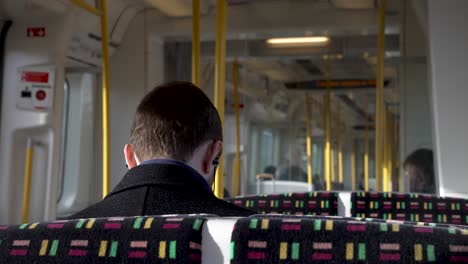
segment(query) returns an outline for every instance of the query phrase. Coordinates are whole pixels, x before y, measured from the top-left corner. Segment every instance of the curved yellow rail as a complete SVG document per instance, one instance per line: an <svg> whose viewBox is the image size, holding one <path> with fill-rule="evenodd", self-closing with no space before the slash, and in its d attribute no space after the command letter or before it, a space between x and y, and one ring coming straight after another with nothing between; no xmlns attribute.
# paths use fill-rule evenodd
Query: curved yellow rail
<svg viewBox="0 0 468 264"><path fill-rule="evenodd" d="M33 146L33 140L30 138L28 138L26 152L24 172L23 194L22 209L22 223L27 223L29 218L30 199L31 191L32 172L33 158L34 151Z"/></svg>

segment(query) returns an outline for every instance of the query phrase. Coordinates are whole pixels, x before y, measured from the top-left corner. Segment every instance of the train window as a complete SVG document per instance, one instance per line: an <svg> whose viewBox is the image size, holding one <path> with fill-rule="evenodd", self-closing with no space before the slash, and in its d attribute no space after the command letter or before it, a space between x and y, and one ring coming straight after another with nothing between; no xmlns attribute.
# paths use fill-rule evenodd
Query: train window
<svg viewBox="0 0 468 264"><path fill-rule="evenodd" d="M424 35L426 24L418 18L421 6L411 4L407 1L387 1L384 60L384 103L381 117L377 117L376 105L377 95L375 90L378 52L377 47L378 31L376 26L378 6L370 3L362 11L367 20L357 19L356 7L344 5L339 0L323 3L302 1L247 1L243 7L229 6L229 10L254 7L258 10L277 10L274 6L296 11L290 16L269 16L269 22L281 28L291 26L291 21L303 25L292 32L272 31L253 15L245 29L253 29L247 34L238 34L237 24L228 24L228 31L232 34L227 41L226 66L226 118L233 118L234 112L232 108L233 62L237 60L240 92L243 107L241 111L243 132L241 139L243 147L241 156L245 157L242 184L243 194L255 194L255 176L270 166L275 168L276 180L293 181L307 184L308 162L306 144L307 132L305 128L306 122L311 122L312 152L312 176L319 182L331 178L331 190L358 190L368 186L369 190L410 191L404 177L402 166L405 159L411 152L419 148L432 148L432 135L429 92L427 81L427 45ZM168 37L165 41L165 76L167 80L190 80L190 65L186 63L187 54L191 53L191 42L189 38ZM201 42L201 68L203 72L202 88L213 97L215 38L207 38ZM327 20L321 24L322 9L336 17L340 11L352 21L360 21L360 26L344 30ZM377 146L383 157L380 162L376 162L376 120L384 120L379 127L382 138ZM302 10L314 10L318 12L314 18L314 30L309 30L312 25L299 18L304 15ZM316 37L324 43L301 43L294 35ZM234 145L234 137L226 137L226 145ZM311 115L307 118L308 97L312 106ZM225 130L233 130L236 125L232 122L226 125ZM365 174L368 178L368 184L364 184ZM328 118L330 124L328 129L325 123ZM326 97L327 84L330 97ZM376 176L376 163L380 172Z"/></svg>
<svg viewBox="0 0 468 264"><path fill-rule="evenodd" d="M272 131L271 131L267 129L263 130L261 135L260 152L260 158L259 162L261 170L265 170L266 167L271 166L274 164L273 158L274 156L274 142L273 135Z"/></svg>
<svg viewBox="0 0 468 264"><path fill-rule="evenodd" d="M247 183L249 186L255 182L255 176L257 173L257 158L259 137L258 136L258 131L255 126L252 126L251 129L250 138L249 151L248 155L251 157L247 160L251 161L249 163L250 168L249 172L248 183ZM250 187L249 190L251 189Z"/></svg>

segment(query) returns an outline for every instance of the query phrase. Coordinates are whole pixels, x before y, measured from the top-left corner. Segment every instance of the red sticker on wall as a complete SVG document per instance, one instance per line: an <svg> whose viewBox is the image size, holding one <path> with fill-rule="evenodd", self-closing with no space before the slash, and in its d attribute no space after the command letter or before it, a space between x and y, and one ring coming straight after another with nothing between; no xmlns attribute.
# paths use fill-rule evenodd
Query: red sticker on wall
<svg viewBox="0 0 468 264"><path fill-rule="evenodd" d="M27 37L45 37L46 35L46 29L43 27L30 27L28 28L27 29Z"/></svg>
<svg viewBox="0 0 468 264"><path fill-rule="evenodd" d="M28 72L26 71L22 73L21 80L27 82L44 83L48 83L49 81L49 73L47 72Z"/></svg>

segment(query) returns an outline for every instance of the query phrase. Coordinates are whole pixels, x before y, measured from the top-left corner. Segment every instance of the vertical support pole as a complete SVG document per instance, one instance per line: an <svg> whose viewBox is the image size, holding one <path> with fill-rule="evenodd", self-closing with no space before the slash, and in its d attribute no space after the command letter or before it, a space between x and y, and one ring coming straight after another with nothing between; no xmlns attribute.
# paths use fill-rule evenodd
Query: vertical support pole
<svg viewBox="0 0 468 264"><path fill-rule="evenodd" d="M309 94L306 97L306 122L307 144L307 164L308 182L309 186L313 186L313 174L312 153L312 103L312 99Z"/></svg>
<svg viewBox="0 0 468 264"><path fill-rule="evenodd" d="M331 117L330 122L330 135L331 139L330 148L330 164L331 172L330 170L331 177L331 181L332 187L330 188L333 188L333 183L336 183L336 162L335 158L336 144L336 138L334 126L333 121L334 123L333 116L333 110L332 104L333 106L333 100L331 95L330 104L330 113Z"/></svg>
<svg viewBox="0 0 468 264"><path fill-rule="evenodd" d="M341 108L339 103L338 102L337 109L337 114L336 123L337 121L336 127L337 147L338 159L337 164L338 162L338 181L341 185L342 184L344 183L343 170L343 164L342 145L342 141L341 137L342 133L341 128Z"/></svg>
<svg viewBox="0 0 468 264"><path fill-rule="evenodd" d="M326 186L326 190L329 191L331 190L331 95L330 64L328 60L326 62L326 72L327 88L324 97L323 101L324 111L324 129L325 134L324 155L324 170Z"/></svg>
<svg viewBox="0 0 468 264"><path fill-rule="evenodd" d="M383 112L383 147L382 151L383 151L382 155L383 159L382 164L383 172L382 183L383 189L381 189L385 192L389 192L388 188L390 180L389 181L388 160L389 158L388 155L388 114L386 108L385 108Z"/></svg>
<svg viewBox="0 0 468 264"><path fill-rule="evenodd" d="M398 120L395 123L395 132L394 130L395 135L394 140L395 138L395 146L398 146L398 149L396 149L395 154L395 160L398 176L398 190L399 192L403 192L403 180L401 168L400 151L400 140L399 136L400 130L400 124Z"/></svg>
<svg viewBox="0 0 468 264"><path fill-rule="evenodd" d="M234 162L233 170L232 185L232 192L231 190L232 195L236 196L240 194L241 170L241 165L240 146L241 142L240 135L240 114L239 103L240 105L239 98L239 75L238 77L239 67L237 60L233 64L233 75L234 97L235 120L236 138L236 154Z"/></svg>
<svg viewBox="0 0 468 264"><path fill-rule="evenodd" d="M336 146L334 145L333 138L331 141L330 158L330 164L331 172L330 170L331 178L331 182L333 186L333 183L336 183L336 163L335 156ZM333 135L333 131L332 129L332 133Z"/></svg>
<svg viewBox="0 0 468 264"><path fill-rule="evenodd" d="M366 118L365 122L364 151L364 189L365 191L369 191L369 145L369 119L368 108L369 110L368 101L368 95L366 95L365 100L365 108L366 106L365 114L366 112L365 118Z"/></svg>
<svg viewBox="0 0 468 264"><path fill-rule="evenodd" d="M192 0L192 81L196 86L200 87L201 83L200 76L200 19L200 0Z"/></svg>
<svg viewBox="0 0 468 264"><path fill-rule="evenodd" d="M225 98L225 81L226 67L225 63L226 51L226 40L227 4L226 0L217 0L216 13L216 34L215 57L215 77L214 102L220 116L221 122L224 126ZM224 198L224 155L222 155L220 159L216 175L215 188L215 193L218 198Z"/></svg>
<svg viewBox="0 0 468 264"><path fill-rule="evenodd" d="M355 142L354 133L352 133L351 138L351 184L352 186L351 190L354 191L356 190L356 147Z"/></svg>
<svg viewBox="0 0 468 264"><path fill-rule="evenodd" d="M384 68L385 36L385 18L386 0L381 0L379 10L379 21L378 44L377 67L376 73L377 77L376 102L376 128L375 161L375 165L376 187L377 191L382 191L383 187L384 159L383 155L384 153L384 98L383 90L384 86Z"/></svg>
<svg viewBox="0 0 468 264"><path fill-rule="evenodd" d="M391 191L393 190L392 186L393 182L393 124L392 115L389 110L388 112L387 110L386 117L386 166L387 176L386 191Z"/></svg>
<svg viewBox="0 0 468 264"><path fill-rule="evenodd" d="M103 139L103 155L102 159L103 165L103 192L102 194L104 198L109 192L110 186L110 171L109 158L110 154L109 133L109 59L107 25L107 9L106 0L100 0L101 18L102 56L102 105Z"/></svg>
<svg viewBox="0 0 468 264"><path fill-rule="evenodd" d="M22 223L27 223L29 218L30 199L31 191L32 168L33 156L34 152L33 145L33 141L30 137L27 140L26 152L24 172L23 194L22 209Z"/></svg>

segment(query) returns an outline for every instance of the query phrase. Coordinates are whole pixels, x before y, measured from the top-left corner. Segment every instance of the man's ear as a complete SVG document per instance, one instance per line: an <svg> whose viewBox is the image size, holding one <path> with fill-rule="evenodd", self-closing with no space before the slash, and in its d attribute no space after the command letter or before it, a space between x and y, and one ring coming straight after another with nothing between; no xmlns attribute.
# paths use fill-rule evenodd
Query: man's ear
<svg viewBox="0 0 468 264"><path fill-rule="evenodd" d="M136 158L135 153L131 145L130 144L126 144L124 148L124 152L126 163L129 169L131 169L135 167L139 164L138 160Z"/></svg>
<svg viewBox="0 0 468 264"><path fill-rule="evenodd" d="M222 142L218 140L210 144L209 144L207 148L203 159L202 170L204 174L208 174L210 173L213 166L213 162L222 149Z"/></svg>

